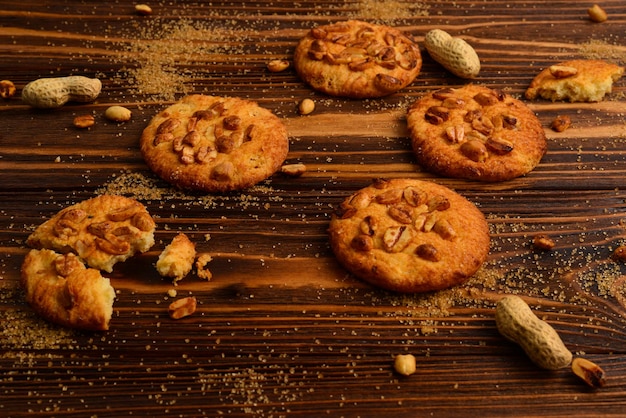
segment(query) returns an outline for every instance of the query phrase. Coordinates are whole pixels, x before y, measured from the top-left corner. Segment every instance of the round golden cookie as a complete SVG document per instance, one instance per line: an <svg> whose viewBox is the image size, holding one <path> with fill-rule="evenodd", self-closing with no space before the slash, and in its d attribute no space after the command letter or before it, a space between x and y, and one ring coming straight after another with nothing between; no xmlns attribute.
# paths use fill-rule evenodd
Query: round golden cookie
<svg viewBox="0 0 626 418"><path fill-rule="evenodd" d="M526 174L536 168L547 149L544 129L533 111L520 101L503 92L480 86L471 84L458 88L445 88L431 93L412 104L408 110L407 121L413 147L418 163L427 170L442 176L492 182L509 180Z"/></svg>
<svg viewBox="0 0 626 418"><path fill-rule="evenodd" d="M163 179L181 188L212 192L220 192L242 189L253 185L269 177L280 168L289 151L289 142L286 128L277 116L252 101L242 99L201 95L189 95L156 115L142 133L140 144L142 154L150 169Z"/></svg>
<svg viewBox="0 0 626 418"><path fill-rule="evenodd" d="M155 222L142 204L133 199L116 195L101 195L65 208L38 227L27 239L27 243L30 247L38 249L50 249L65 254L70 252L77 255L93 268L111 272L117 262L124 261L138 252L142 253L150 249L154 243Z"/></svg>
<svg viewBox="0 0 626 418"><path fill-rule="evenodd" d="M356 20L349 20L313 28L299 42L294 53L294 67L301 78L316 90L334 96L353 98L375 98L389 95L405 87L414 81L420 71L422 63L419 47L401 31L388 26L378 25Z"/></svg>
<svg viewBox="0 0 626 418"><path fill-rule="evenodd" d="M330 242L334 253L341 264L354 275L372 284L389 290L401 292L425 292L443 289L462 283L475 273L486 259L489 252L490 240L488 226L482 213L470 202L449 188L430 182L411 179L394 179L390 180L377 180L347 198L333 215L329 227Z"/></svg>
<svg viewBox="0 0 626 418"><path fill-rule="evenodd" d="M36 313L51 322L71 328L86 330L108 330L112 313L112 307L115 297L115 292L108 278L103 278L98 270L86 267L73 253L63 255L48 249L32 250L26 255L21 268L21 284L25 291L26 300Z"/></svg>

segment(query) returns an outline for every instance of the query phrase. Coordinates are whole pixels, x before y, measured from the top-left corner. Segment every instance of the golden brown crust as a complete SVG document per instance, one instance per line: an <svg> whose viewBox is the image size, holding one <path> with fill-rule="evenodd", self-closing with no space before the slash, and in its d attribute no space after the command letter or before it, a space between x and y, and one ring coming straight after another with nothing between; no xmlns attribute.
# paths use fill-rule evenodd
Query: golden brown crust
<svg viewBox="0 0 626 418"><path fill-rule="evenodd" d="M525 93L526 99L535 99L540 97L549 100L556 101L567 100L571 102L597 102L603 100L604 96L612 91L613 82L617 81L623 74L625 68L600 60L573 60L560 63L542 70L533 80Z"/></svg>
<svg viewBox="0 0 626 418"><path fill-rule="evenodd" d="M37 228L27 239L27 245L37 249L50 249L63 253L75 253L91 267L109 272L117 262L124 261L138 252L146 252L154 243L154 235L155 223L143 205L134 199L115 195L102 195L78 203L64 209Z"/></svg>
<svg viewBox="0 0 626 418"><path fill-rule="evenodd" d="M462 283L477 271L488 255L490 242L488 227L483 214L470 202L452 190L434 183L411 179L394 179L390 180L378 180L347 198L333 216L329 226L329 233L331 246L338 260L354 275L376 286L399 292L425 292L447 288Z"/></svg>
<svg viewBox="0 0 626 418"><path fill-rule="evenodd" d="M174 284L181 280L191 271L196 254L195 245L184 233L180 233L173 238L171 242L161 253L156 263L156 267L159 274L163 277L167 277L172 278Z"/></svg>
<svg viewBox="0 0 626 418"><path fill-rule="evenodd" d="M373 24L356 20L350 20L312 28L299 42L294 53L294 66L300 77L314 89L330 95L353 98L372 98L390 95L412 83L419 73L422 63L419 47L401 31L388 26Z"/></svg>
<svg viewBox="0 0 626 418"><path fill-rule="evenodd" d="M545 153L547 148L544 129L535 114L523 103L502 92L485 87L471 84L456 89L445 88L432 93L415 102L410 108L407 115L407 122L411 137L413 149L419 164L429 171L443 176L493 182L509 180L526 174L535 168Z"/></svg>
<svg viewBox="0 0 626 418"><path fill-rule="evenodd" d="M86 267L74 254L63 255L47 249L41 250L31 250L26 256L22 265L21 274L21 283L25 291L27 301L38 314L48 321L61 325L77 329L98 331L108 329L112 313L112 307L115 296L114 290L110 283L109 279L102 277L98 270Z"/></svg>
<svg viewBox="0 0 626 418"><path fill-rule="evenodd" d="M289 149L288 135L285 126L273 113L254 102L242 99L200 95L189 95L157 114L143 131L140 142L142 155L152 171L165 180L181 188L213 192L219 192L242 189L253 185L269 177L278 170L286 157Z"/></svg>

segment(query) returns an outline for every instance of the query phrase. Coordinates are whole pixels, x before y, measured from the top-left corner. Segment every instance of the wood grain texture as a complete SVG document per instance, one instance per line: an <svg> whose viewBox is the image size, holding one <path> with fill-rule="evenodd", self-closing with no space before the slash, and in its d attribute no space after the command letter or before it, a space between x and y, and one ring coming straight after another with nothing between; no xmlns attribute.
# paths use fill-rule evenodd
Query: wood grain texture
<svg viewBox="0 0 626 418"><path fill-rule="evenodd" d="M0 101L0 364L0 416L299 416L303 417L446 416L623 416L626 406L626 267L610 259L612 251L625 241L626 107L624 79L618 81L608 99L599 103L529 102L546 129L550 150L530 175L504 183L484 184L432 176L415 164L404 117L408 105L425 93L444 86L457 86L466 82L450 75L423 52L424 64L419 78L403 91L386 99L357 101L325 97L311 91L291 69L273 75L264 67L271 58L290 58L297 41L312 25L362 16L362 2L172 2L153 4L153 16L137 16L133 2L9 1L0 4L0 79L11 79L19 89L35 78L78 74L101 78L104 90L97 102L40 112L23 105L18 97ZM425 179L452 187L478 205L488 218L493 246L485 267L465 285L431 295L397 295L374 289L347 274L334 259L325 234L332 210L348 195L377 177L409 177ZM144 203L157 220L157 244L148 252L116 267L110 278L118 293L110 332L79 333L48 325L31 312L18 285L21 261L28 250L24 241L33 228L62 208L103 191L125 191ZM153 114L188 92L252 98L282 117L289 131L291 147L287 162L304 162L309 170L299 179L277 175L250 190L221 195L184 194L152 176L140 156L138 138ZM401 16L390 23L412 34L421 45L425 32L437 27L463 37L475 47L484 65L476 82L520 96L538 71L557 61L596 55L625 65L626 7L621 0L602 1L610 19L600 25L588 21L585 2L496 1L426 1L428 14ZM554 325L571 351L598 363L607 372L607 387L591 391L567 370L547 372L532 365L519 348L499 336L494 323L494 304L505 292L522 295L542 318ZM213 257L211 282L191 275L177 286L178 296L195 295L200 305L195 315L175 322L167 316L171 283L159 277L153 265L161 249L181 230ZM141 93L130 77L153 62L170 77L156 94ZM393 356L407 351L418 357L417 374L404 379L393 372ZM102 115L111 104L121 104L134 111L132 120L122 125L106 121ZM549 234L557 243L551 252L538 252L529 245L536 233ZM561 134L549 130L550 123L559 113L571 116L574 125ZM89 130L74 129L71 119L80 114L94 114L97 124ZM306 96L316 100L316 112L306 117L297 115L297 102ZM189 26L187 47L182 46L174 29ZM172 96L163 95L173 84L179 87Z"/></svg>

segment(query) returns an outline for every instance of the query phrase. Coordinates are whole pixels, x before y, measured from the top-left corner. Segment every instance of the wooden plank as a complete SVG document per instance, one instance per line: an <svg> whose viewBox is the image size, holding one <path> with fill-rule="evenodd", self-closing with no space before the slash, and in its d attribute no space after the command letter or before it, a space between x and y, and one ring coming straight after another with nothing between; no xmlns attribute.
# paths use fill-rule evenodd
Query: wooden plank
<svg viewBox="0 0 626 418"><path fill-rule="evenodd" d="M540 165L528 176L507 182L487 184L437 177L419 168L412 154L404 117L408 105L430 90L463 84L423 53L423 71L413 84L394 96L375 100L348 100L327 97L309 90L292 69L273 75L264 68L271 58L290 58L297 41L311 26L353 17L374 21L369 2L212 2L152 4L152 16L137 16L133 2L97 3L69 1L61 2L4 1L0 13L0 79L11 79L19 88L38 77L80 74L101 78L104 88L97 102L45 111L29 109L17 97L0 102L0 310L3 320L0 324L0 415L5 416L220 416L464 416L620 416L626 406L626 309L625 266L610 259L612 251L624 242L626 151L624 80L617 81L612 94L600 103L528 102L546 129L550 149ZM487 217L492 238L491 254L480 272L465 285L429 295L399 295L375 289L346 273L333 256L325 235L330 215L344 197L377 177L408 177L426 179L452 187L477 204ZM76 332L47 324L31 312L18 285L27 236L37 225L64 207L105 191L132 195L146 205L157 221L157 243L150 251L116 267L110 278L117 291L111 330L103 333ZM538 70L565 59L598 57L625 65L626 8L620 0L602 2L610 20L597 25L587 20L586 5L558 2L496 0L489 2L387 2L386 21L412 34L420 45L427 30L438 27L465 38L478 50L483 66L477 82L520 97ZM253 98L283 119L290 135L288 162L304 162L309 170L299 179L276 175L247 191L213 195L179 192L154 176L144 164L137 143L143 129L155 113L188 92ZM520 349L497 334L493 317L495 301L505 293L519 294L560 333L569 349L600 364L607 371L607 387L591 391L567 370L547 372L533 366ZM178 296L195 295L200 305L194 316L175 322L167 316L171 283L159 277L153 266L160 251L179 230L189 235L200 251L212 254L210 282L190 275L177 286ZM418 358L418 373L405 379L393 372L393 356L409 351ZM132 120L123 124L108 122L101 116L110 104L122 104L134 111ZM550 252L536 252L529 243L537 232L553 236L557 246ZM548 124L559 114L570 115L574 125L562 134L551 131ZM78 114L95 114L97 124L87 131L74 128L71 121ZM297 115L296 104L305 96L316 100L316 111L307 117ZM155 92L140 78L147 74L161 81Z"/></svg>

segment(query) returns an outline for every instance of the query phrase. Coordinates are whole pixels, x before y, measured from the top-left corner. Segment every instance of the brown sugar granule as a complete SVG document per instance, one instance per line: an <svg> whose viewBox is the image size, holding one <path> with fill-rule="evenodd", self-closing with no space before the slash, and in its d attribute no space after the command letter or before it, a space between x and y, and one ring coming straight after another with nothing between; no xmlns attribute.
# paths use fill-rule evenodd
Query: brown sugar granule
<svg viewBox="0 0 626 418"><path fill-rule="evenodd" d="M191 21L184 18L164 21L156 18L149 20L143 20L131 29L124 42L116 43L114 47L122 50L118 60L123 63L128 63L117 77L118 81L133 94L148 95L154 100L174 100L177 94L187 94L193 91L192 80L201 78L198 73L203 71L222 55L226 54L234 61L233 57L241 53L241 44L249 38L250 28L245 29L229 27L229 21L213 21L209 19L201 21Z"/></svg>
<svg viewBox="0 0 626 418"><path fill-rule="evenodd" d="M585 58L590 59L605 60L614 62L617 64L623 65L626 61L626 52L623 48L619 48L614 44L604 41L595 39L580 45L580 52Z"/></svg>
<svg viewBox="0 0 626 418"><path fill-rule="evenodd" d="M428 5L418 1L414 2L409 2L390 0L361 0L356 3L357 10L352 14L351 18L373 20L389 24L391 24L399 20L413 18L417 16L428 16Z"/></svg>

